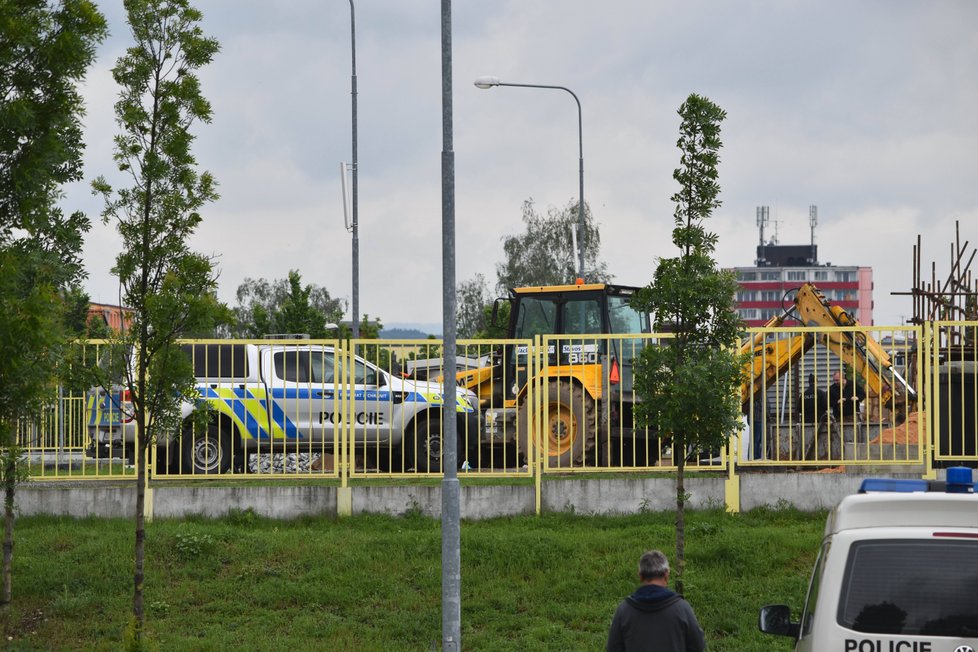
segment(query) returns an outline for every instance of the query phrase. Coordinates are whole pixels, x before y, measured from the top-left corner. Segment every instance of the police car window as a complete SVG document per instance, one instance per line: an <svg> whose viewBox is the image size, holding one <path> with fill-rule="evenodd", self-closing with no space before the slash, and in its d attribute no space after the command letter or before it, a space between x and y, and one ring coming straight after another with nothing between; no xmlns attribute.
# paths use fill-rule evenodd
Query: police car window
<svg viewBox="0 0 978 652"><path fill-rule="evenodd" d="M378 380L377 371L360 361L356 361L355 366L355 384L362 385L378 385Z"/></svg>
<svg viewBox="0 0 978 652"><path fill-rule="evenodd" d="M311 378L310 371L310 350L289 350L275 353L273 357L273 363L277 377L283 380L291 382L310 382Z"/></svg>
<svg viewBox="0 0 978 652"><path fill-rule="evenodd" d="M310 356L309 365L311 382L316 383L325 383L327 384L335 382L335 359L333 353L321 351L311 351Z"/></svg>
<svg viewBox="0 0 978 652"><path fill-rule="evenodd" d="M978 541L938 540L885 540L857 542L851 548L840 596L838 619L839 625L865 633L896 635L922 635L968 637L978 636L978 604L973 597L978 594Z"/></svg>
<svg viewBox="0 0 978 652"><path fill-rule="evenodd" d="M821 586L822 577L824 570L824 562L827 556L831 544L825 543L822 548L817 559L813 570L802 616L801 625L800 637L803 638L811 634L813 625L819 590Z"/></svg>
<svg viewBox="0 0 978 652"><path fill-rule="evenodd" d="M182 351L191 357L194 368L194 375L200 378L211 378L216 377L246 379L249 374L247 354L245 344L214 344L191 344L181 346Z"/></svg>

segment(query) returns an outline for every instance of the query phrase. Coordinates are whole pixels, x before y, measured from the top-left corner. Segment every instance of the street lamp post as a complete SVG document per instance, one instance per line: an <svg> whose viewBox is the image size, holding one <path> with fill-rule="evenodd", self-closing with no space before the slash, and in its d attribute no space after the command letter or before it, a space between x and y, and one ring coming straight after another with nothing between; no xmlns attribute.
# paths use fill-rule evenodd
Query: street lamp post
<svg viewBox="0 0 978 652"><path fill-rule="evenodd" d="M454 395L454 384L449 379L448 372L456 370L457 333L456 312L455 161L453 145L452 28L451 0L441 0L442 100L443 147L441 160L442 184L443 342L443 367L445 379L445 395L442 408L443 436L442 526L442 652L458 652L462 649L461 641L460 486L457 474L458 464L458 427Z"/></svg>
<svg viewBox="0 0 978 652"><path fill-rule="evenodd" d="M359 302L359 244L358 221L358 171L357 148L357 84L355 34L355 13L353 0L350 0L351 24L352 74L351 81L352 109L352 270L352 335L355 340L360 337Z"/></svg>
<svg viewBox="0 0 978 652"><path fill-rule="evenodd" d="M579 194L577 240L577 272L579 276L584 276L584 265L585 261L584 244L585 223L584 202L584 174L583 151L582 120L581 104L575 93L566 87L561 86L502 82L499 78L492 76L481 76L474 81L475 86L481 89L488 89L498 86L550 89L564 90L574 98L577 105L578 115L579 155Z"/></svg>

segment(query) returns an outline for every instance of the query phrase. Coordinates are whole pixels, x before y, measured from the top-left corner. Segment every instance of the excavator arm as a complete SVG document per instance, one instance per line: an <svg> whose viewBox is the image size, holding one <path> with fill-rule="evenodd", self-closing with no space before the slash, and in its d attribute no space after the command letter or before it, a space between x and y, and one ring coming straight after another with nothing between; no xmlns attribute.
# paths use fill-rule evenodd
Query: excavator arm
<svg viewBox="0 0 978 652"><path fill-rule="evenodd" d="M842 360L853 367L856 373L866 381L867 392L870 397L878 398L882 404L913 405L916 401L916 392L904 378L894 368L890 357L877 341L868 336L863 332L846 330L830 332L823 336L823 343ZM841 307L831 305L817 288L810 284L805 284L799 289L795 299L795 306L801 323L806 326L824 326L859 327L860 323Z"/></svg>
<svg viewBox="0 0 978 652"><path fill-rule="evenodd" d="M752 395L761 390L784 373L814 345L813 333L805 333L766 341L766 333L762 331L755 334L741 346L741 354L752 354L746 364L745 377L741 387L742 404L747 405ZM764 328L776 328L781 326L790 311L773 318L766 324Z"/></svg>
<svg viewBox="0 0 978 652"><path fill-rule="evenodd" d="M742 345L741 353L754 353L747 365L745 381L742 385L742 400L745 405L752 395L785 372L818 341L830 349L842 360L853 367L856 373L865 379L868 395L879 400L882 404L909 405L916 403L916 392L893 367L890 357L877 341L857 330L837 330L825 334L802 333L766 343L764 332L757 333ZM764 328L778 328L788 315L794 312L802 325L812 327L859 327L860 323L841 307L832 305L816 287L806 283L798 289L790 310L768 322Z"/></svg>

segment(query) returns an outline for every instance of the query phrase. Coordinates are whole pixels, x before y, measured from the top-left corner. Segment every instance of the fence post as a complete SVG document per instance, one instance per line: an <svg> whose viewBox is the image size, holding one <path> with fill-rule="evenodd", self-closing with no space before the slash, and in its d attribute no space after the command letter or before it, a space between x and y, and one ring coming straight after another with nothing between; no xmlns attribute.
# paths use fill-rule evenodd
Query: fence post
<svg viewBox="0 0 978 652"><path fill-rule="evenodd" d="M354 357L350 349L343 350L337 345L336 352L339 360L340 384L337 398L338 402L337 412L343 416L334 427L339 429L339 441L337 442L334 429L334 457L339 473L340 485L337 489L336 504L337 516L342 517L352 516L352 489L349 485L350 469L351 462L354 458L353 443L354 438L349 435L348 428L352 428L353 421L353 381L354 375L352 371Z"/></svg>
<svg viewBox="0 0 978 652"><path fill-rule="evenodd" d="M528 448L526 452L529 471L534 474L535 482L535 512L538 517L542 512L542 479L545 453L542 449L544 442L542 437L543 423L543 363L543 338L539 335L535 335L532 344L532 356L528 350L527 361L527 383L528 395L525 403L530 411L527 423L532 432L527 433Z"/></svg>
<svg viewBox="0 0 978 652"><path fill-rule="evenodd" d="M737 454L736 445L732 451L728 440L728 451L727 458L728 474L724 484L726 513L738 513L741 511L740 498L740 477L736 474L735 467L735 463ZM739 442L739 437L735 436L735 441Z"/></svg>
<svg viewBox="0 0 978 652"><path fill-rule="evenodd" d="M728 437L726 461L728 474L724 483L725 507L727 513L737 513L741 512L740 499L740 478L736 473L736 463L739 459L741 447L741 436L745 434L749 439L748 447L753 445L753 432L751 427L745 431L742 427L739 432L735 433ZM737 400L741 401L741 387L736 387L733 391Z"/></svg>
<svg viewBox="0 0 978 652"><path fill-rule="evenodd" d="M924 321L920 333L920 342L917 353L917 359L922 360L918 374L918 394L917 413L918 417L917 438L923 443L924 469L923 479L936 479L937 475L933 461L938 449L935 440L940 431L940 417L937 404L935 376L939 373L939 356L940 342L934 339L940 337L940 330L930 321ZM919 350L922 344L923 351Z"/></svg>

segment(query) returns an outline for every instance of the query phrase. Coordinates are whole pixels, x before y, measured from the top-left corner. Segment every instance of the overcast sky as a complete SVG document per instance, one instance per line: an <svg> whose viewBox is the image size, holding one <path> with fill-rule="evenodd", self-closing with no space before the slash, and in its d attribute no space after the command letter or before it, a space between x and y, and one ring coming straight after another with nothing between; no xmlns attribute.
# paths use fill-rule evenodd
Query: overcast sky
<svg viewBox="0 0 978 652"><path fill-rule="evenodd" d="M541 211L576 200L578 189L577 111L572 97L561 91L514 88L476 89L473 79L488 74L509 82L567 86L582 102L585 196L601 229L602 255L618 283L647 285L659 256L676 256L671 236L680 103L691 93L703 94L727 111L719 171L723 205L706 225L720 236L716 259L721 266L752 266L758 241L756 206L767 205L780 244L809 243L808 206L818 205L817 243L821 262L874 268L876 325L899 325L913 314L909 298L890 295L912 287L912 247L921 234L925 275L947 275L956 219L972 249L978 241L978 38L978 4L969 0L590 1L463 0L453 3L454 150L456 158L457 277L460 282L482 272L493 286L504 236L521 232L521 203L531 197ZM284 278L290 269L349 302L351 291L351 235L344 229L339 164L351 159L351 76L350 9L347 0L196 0L204 14L203 31L221 41L221 53L201 73L203 94L213 103L214 122L197 126L197 162L219 180L221 199L207 207L193 247L218 259L221 298L230 303L244 278ZM434 0L356 0L359 153L360 309L388 324L441 322L441 72L440 3ZM109 71L131 39L120 2L100 2L112 32L86 82L86 178L112 174L113 103L118 93ZM88 211L96 223L86 242L87 288L95 302L119 303L117 281L108 273L120 246L114 227L96 220L101 207L85 183L68 188L65 207Z"/></svg>

